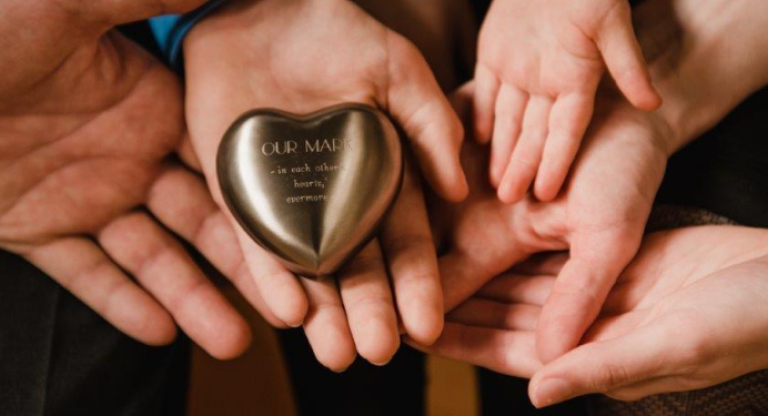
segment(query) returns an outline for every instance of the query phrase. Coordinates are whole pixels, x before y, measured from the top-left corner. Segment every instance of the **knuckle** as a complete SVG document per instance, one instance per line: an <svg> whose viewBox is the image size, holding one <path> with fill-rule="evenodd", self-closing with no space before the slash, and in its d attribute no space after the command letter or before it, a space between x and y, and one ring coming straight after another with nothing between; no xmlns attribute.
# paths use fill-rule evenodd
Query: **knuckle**
<svg viewBox="0 0 768 416"><path fill-rule="evenodd" d="M631 377L629 371L623 365L609 364L602 364L597 370L598 377L594 379L592 387L597 391L604 392L629 384L631 381Z"/></svg>
<svg viewBox="0 0 768 416"><path fill-rule="evenodd" d="M680 358L679 361L681 366L686 373L697 373L700 368L706 363L711 361L717 358L713 352L709 342L705 342L704 337L696 336L692 336L686 341L679 344L677 353Z"/></svg>
<svg viewBox="0 0 768 416"><path fill-rule="evenodd" d="M365 275L379 272L386 269L383 259L380 255L370 255L360 254L345 266L341 272L342 278L359 275Z"/></svg>
<svg viewBox="0 0 768 416"><path fill-rule="evenodd" d="M561 297L569 298L574 300L578 300L579 305L586 305L595 304L599 299L594 285L585 284L580 282L572 282L568 280L556 280L556 281L553 287L553 294L556 294Z"/></svg>
<svg viewBox="0 0 768 416"><path fill-rule="evenodd" d="M407 70L413 59L423 59L423 58L417 46L409 39L395 32L387 32L387 38L389 51L392 55L390 62L403 70Z"/></svg>
<svg viewBox="0 0 768 416"><path fill-rule="evenodd" d="M382 295L369 295L365 296L358 296L344 299L344 305L346 309L351 310L385 311L393 307L391 300Z"/></svg>
<svg viewBox="0 0 768 416"><path fill-rule="evenodd" d="M389 238L386 244L386 251L389 257L398 257L410 254L422 255L429 251L432 251L433 243L431 236L420 233L410 233L393 238Z"/></svg>
<svg viewBox="0 0 768 416"><path fill-rule="evenodd" d="M534 174L538 169L538 158L531 154L516 152L512 159L512 164L519 170L523 173L528 174Z"/></svg>

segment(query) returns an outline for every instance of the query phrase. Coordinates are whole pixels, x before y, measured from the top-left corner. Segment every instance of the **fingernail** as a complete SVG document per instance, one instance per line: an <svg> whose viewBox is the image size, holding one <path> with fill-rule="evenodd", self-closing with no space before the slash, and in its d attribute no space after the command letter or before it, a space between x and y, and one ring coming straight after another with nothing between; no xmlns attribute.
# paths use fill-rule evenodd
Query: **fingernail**
<svg viewBox="0 0 768 416"><path fill-rule="evenodd" d="M368 361L375 366L380 367L381 367L385 366L391 362L392 357L388 358L388 359L378 362L370 360Z"/></svg>
<svg viewBox="0 0 768 416"><path fill-rule="evenodd" d="M289 327L294 328L294 329L299 328L303 325L303 321L299 321L298 323L286 323Z"/></svg>
<svg viewBox="0 0 768 416"><path fill-rule="evenodd" d="M560 379L550 379L542 382L535 388L532 400L533 403L536 408L541 408L549 406L556 403L561 402L569 398L573 393L571 385L564 380Z"/></svg>
<svg viewBox="0 0 768 416"><path fill-rule="evenodd" d="M346 367L339 369L335 369L328 367L327 368L333 372L337 374L341 374L345 372L349 367L348 365L347 367Z"/></svg>

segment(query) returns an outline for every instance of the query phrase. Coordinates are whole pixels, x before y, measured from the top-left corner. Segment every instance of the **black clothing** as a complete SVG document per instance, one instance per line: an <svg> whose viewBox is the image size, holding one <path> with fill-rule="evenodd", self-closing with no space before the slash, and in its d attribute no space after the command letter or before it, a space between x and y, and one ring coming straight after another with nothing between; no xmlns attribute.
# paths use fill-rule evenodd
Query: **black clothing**
<svg viewBox="0 0 768 416"><path fill-rule="evenodd" d="M731 219L743 225L768 228L768 87L755 94L744 102L712 130L679 152L671 158L663 185L657 198L657 202L697 207Z"/></svg>
<svg viewBox="0 0 768 416"><path fill-rule="evenodd" d="M161 348L148 347L125 336L43 273L17 256L0 251L0 416L184 416L190 343L181 335L173 345Z"/></svg>

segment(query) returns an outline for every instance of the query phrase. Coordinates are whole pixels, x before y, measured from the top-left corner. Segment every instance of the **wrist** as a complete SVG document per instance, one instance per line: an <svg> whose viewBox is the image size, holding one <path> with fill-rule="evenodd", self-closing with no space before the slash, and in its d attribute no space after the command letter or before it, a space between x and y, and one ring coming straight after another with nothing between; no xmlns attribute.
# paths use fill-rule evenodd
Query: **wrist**
<svg viewBox="0 0 768 416"><path fill-rule="evenodd" d="M731 2L727 0L652 0L636 10L636 26L639 40L647 57L652 77L664 100L664 104L657 113L669 126L671 131L669 149L672 154L711 128L747 97L768 83L768 57L758 52L767 47L761 28L768 24L768 12L761 10L760 0L749 0L742 2Z"/></svg>
<svg viewBox="0 0 768 416"><path fill-rule="evenodd" d="M259 22L269 18L270 13L262 10L271 3L278 3L282 0L219 0L220 6L206 13L205 18L198 20L194 26L190 28L183 40L183 46L185 50L193 49L197 43L210 43L209 37L222 38L221 42L227 42L223 39L230 36L236 32L241 33L244 29L253 32L253 36L259 36L254 31ZM276 14L272 13L272 18L277 18Z"/></svg>

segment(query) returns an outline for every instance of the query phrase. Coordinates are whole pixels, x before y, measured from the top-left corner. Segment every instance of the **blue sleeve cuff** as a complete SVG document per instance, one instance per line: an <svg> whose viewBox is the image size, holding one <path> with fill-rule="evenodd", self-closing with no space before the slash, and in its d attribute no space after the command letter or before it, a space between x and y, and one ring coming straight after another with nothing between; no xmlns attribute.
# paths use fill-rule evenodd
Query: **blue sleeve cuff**
<svg viewBox="0 0 768 416"><path fill-rule="evenodd" d="M166 61L175 70L181 70L182 66L182 47L184 39L188 33L194 26L199 21L225 1L226 0L212 0L199 8L189 13L182 15L168 15L156 17L149 20L149 23L155 38Z"/></svg>

